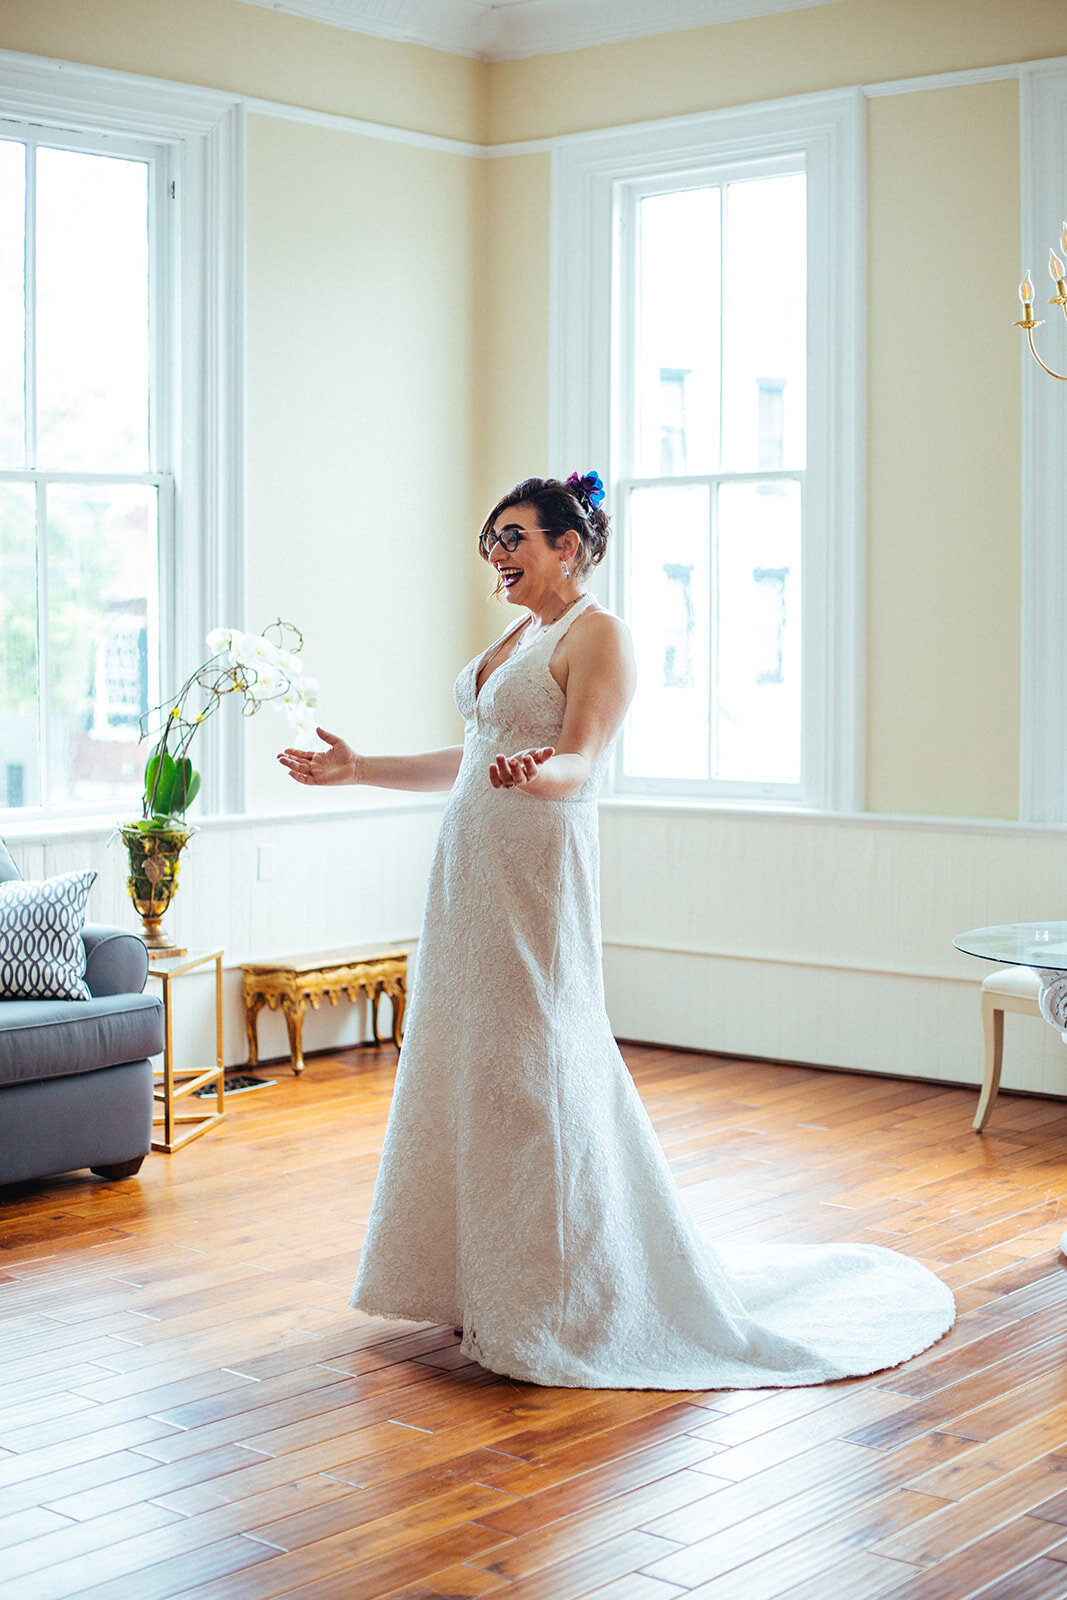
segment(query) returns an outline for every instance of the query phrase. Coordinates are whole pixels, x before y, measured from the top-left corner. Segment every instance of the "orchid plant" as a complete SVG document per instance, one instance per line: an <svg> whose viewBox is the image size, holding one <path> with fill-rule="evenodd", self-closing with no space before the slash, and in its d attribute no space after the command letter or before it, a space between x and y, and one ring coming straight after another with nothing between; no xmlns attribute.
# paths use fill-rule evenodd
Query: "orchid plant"
<svg viewBox="0 0 1067 1600"><path fill-rule="evenodd" d="M230 627L211 630L205 641L213 654L190 675L175 696L153 708L141 719L142 737L147 737L156 718L160 729L145 769L142 819L135 825L145 833L185 827L185 813L201 787L201 774L193 768L188 749L198 729L220 706L224 694L241 694L243 715L253 716L265 702L281 708L300 743L309 743L314 736L317 681L304 673L301 657L304 637L296 627L279 619L255 636Z"/></svg>

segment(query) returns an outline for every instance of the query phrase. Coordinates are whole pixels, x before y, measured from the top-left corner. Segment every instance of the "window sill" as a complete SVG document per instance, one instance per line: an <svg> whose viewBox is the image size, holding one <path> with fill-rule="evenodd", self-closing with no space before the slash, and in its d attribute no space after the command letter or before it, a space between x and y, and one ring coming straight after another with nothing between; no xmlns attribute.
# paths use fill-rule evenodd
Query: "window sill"
<svg viewBox="0 0 1067 1600"><path fill-rule="evenodd" d="M290 812L251 812L190 818L190 825L198 832L332 821L398 814L413 814L438 811L443 806L445 797L441 794L405 794L395 799L363 799L362 795L346 805L334 804L327 807L312 807ZM0 837L10 842L30 842L60 838L106 838L115 832L121 820L115 817L83 816L73 815L65 818L16 820L0 818Z"/></svg>
<svg viewBox="0 0 1067 1600"><path fill-rule="evenodd" d="M816 825L873 827L888 830L920 830L934 832L982 833L1038 838L1063 837L1067 832L1067 824L1026 823L1013 819L953 817L918 814L894 814L858 811L827 811L776 802L723 800L712 798L612 794L601 798L600 810L621 814L643 812L702 815L758 820L787 821Z"/></svg>

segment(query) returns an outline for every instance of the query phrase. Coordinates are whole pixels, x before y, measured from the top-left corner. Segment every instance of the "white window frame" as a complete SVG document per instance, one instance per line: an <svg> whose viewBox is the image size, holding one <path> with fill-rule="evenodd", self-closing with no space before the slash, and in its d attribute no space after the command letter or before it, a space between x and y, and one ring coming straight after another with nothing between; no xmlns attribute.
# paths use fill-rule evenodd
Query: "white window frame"
<svg viewBox="0 0 1067 1600"><path fill-rule="evenodd" d="M124 153L131 138L163 147L177 224L162 233L170 242L153 260L162 304L169 304L174 315L159 319L152 354L156 380L167 384L172 436L155 438L153 466L174 477L175 493L160 496L160 671L164 694L173 692L204 657L204 633L219 623L242 627L244 470L243 411L245 162L245 115L240 101L219 92L9 52L0 52L0 121L30 121L90 143L97 150ZM202 808L208 813L243 810L241 754L215 721L204 730ZM115 802L46 813L30 807L3 811L4 826L113 813Z"/></svg>
<svg viewBox="0 0 1067 1600"><path fill-rule="evenodd" d="M554 472L596 466L611 489L618 485L620 464L614 396L619 364L613 309L625 296L619 280L618 220L620 191L649 179L685 182L692 175L800 155L806 172L808 215L808 425L803 570L802 776L799 786L616 780L616 793L701 797L712 803L775 805L849 812L862 809L864 671L865 431L865 98L858 88L561 139L553 150L550 417L550 451ZM622 608L623 560L614 552L595 588L612 610Z"/></svg>
<svg viewBox="0 0 1067 1600"><path fill-rule="evenodd" d="M1020 335L1022 371L1022 492L1020 778L1020 821L1063 825L1067 820L1067 565L1064 558L1063 518L1067 497L1067 387L1040 370ZM1050 246L1057 247L1067 204L1067 65L1060 61L1020 69L1020 117L1022 266L1033 268L1036 307L1042 308L1053 288L1046 266ZM1059 307L1044 310L1046 326L1034 336L1043 359L1057 371L1067 372L1067 336Z"/></svg>

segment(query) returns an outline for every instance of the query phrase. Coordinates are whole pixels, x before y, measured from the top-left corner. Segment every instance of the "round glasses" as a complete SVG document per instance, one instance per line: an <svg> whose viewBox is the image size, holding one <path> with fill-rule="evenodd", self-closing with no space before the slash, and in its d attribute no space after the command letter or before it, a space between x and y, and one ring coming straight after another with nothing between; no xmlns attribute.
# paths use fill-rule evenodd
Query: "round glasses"
<svg viewBox="0 0 1067 1600"><path fill-rule="evenodd" d="M492 529L482 532L479 538L479 546L484 557L488 559L495 544L499 542L507 553L514 553L522 536L523 530L512 527L498 532Z"/></svg>

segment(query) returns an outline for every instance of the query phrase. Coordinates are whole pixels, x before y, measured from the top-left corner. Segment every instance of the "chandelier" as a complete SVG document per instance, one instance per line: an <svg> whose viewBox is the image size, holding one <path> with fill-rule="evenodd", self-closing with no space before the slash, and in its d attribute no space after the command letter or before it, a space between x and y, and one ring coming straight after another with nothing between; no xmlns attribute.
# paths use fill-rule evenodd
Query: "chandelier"
<svg viewBox="0 0 1067 1600"><path fill-rule="evenodd" d="M1019 294L1023 307L1023 318L1013 325L1024 329L1031 353L1039 366L1053 378L1067 382L1067 375L1055 371L1042 360L1035 347L1033 333L1034 328L1042 324L1043 319L1034 319L1033 313L1034 286L1028 269L1019 287ZM1067 268L1054 249L1050 249L1049 270L1056 287L1056 293L1049 301L1049 305L1059 305L1067 319L1067 285L1065 279ZM1064 222L1061 237L1061 248L1067 257L1067 222Z"/></svg>

